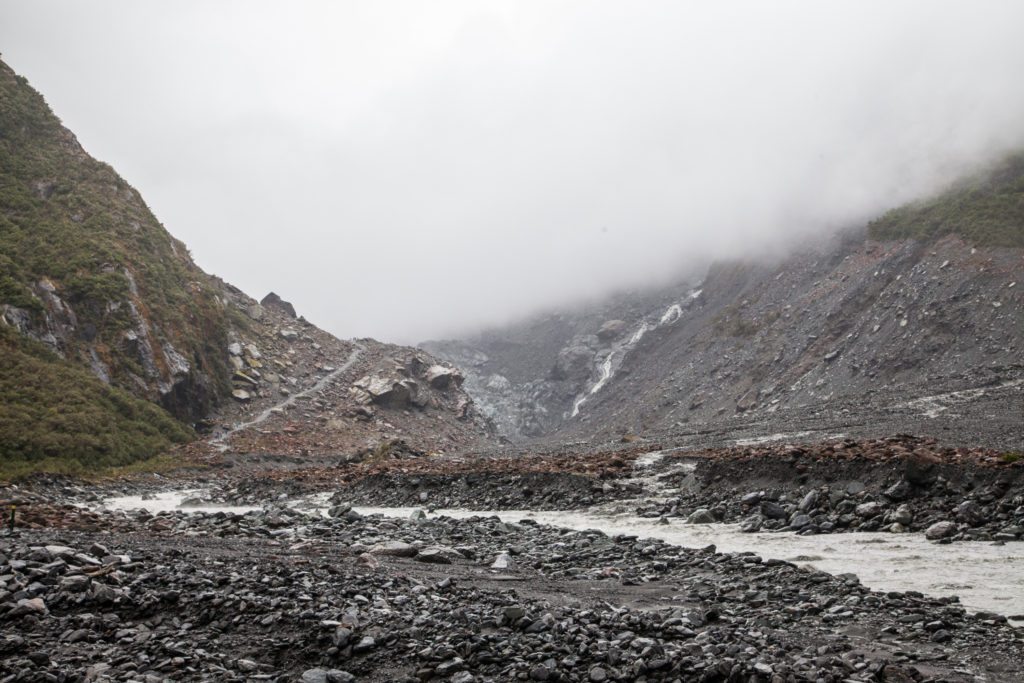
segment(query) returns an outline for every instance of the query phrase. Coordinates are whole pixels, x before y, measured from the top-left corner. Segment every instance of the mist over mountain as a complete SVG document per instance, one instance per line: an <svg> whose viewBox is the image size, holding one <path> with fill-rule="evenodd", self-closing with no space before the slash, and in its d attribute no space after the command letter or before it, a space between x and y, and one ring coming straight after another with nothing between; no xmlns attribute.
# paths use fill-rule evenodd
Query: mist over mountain
<svg viewBox="0 0 1024 683"><path fill-rule="evenodd" d="M157 221L137 191L107 165L89 156L29 82L0 61L0 478L41 471L88 472L137 463L204 435L210 440L189 447L227 453L241 447L248 453L298 454L337 460L339 453L437 452L471 443L489 443L492 431L460 388L462 376L422 352L366 339L344 342L297 316L294 306L272 292L259 302L195 265L186 248Z"/></svg>
<svg viewBox="0 0 1024 683"><path fill-rule="evenodd" d="M324 3L141 3L3 2L0 35L5 60L43 91L87 149L131 178L154 211L191 249L197 263L252 292L279 291L312 320L339 336L371 335L406 342L455 335L625 289L680 280L717 258L783 254L806 238L865 223L885 210L934 191L1024 142L1024 89L1019 88L1024 8L1014 3L907 2L896 5L756 3L717 5L582 3L374 3L355 8Z"/></svg>
<svg viewBox="0 0 1024 683"><path fill-rule="evenodd" d="M303 683L488 683L500 681L694 683L1024 681L1024 182L1024 3L908 0L898 3L438 0L352 2L243 0L0 0L0 681L299 681Z"/></svg>

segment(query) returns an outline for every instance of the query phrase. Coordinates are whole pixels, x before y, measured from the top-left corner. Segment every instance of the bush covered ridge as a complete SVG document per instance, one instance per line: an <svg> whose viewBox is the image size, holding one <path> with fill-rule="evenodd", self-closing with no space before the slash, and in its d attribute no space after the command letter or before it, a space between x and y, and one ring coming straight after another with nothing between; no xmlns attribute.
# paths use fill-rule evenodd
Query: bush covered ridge
<svg viewBox="0 0 1024 683"><path fill-rule="evenodd" d="M955 234L978 246L1008 247L1024 247L1024 152L1017 152L1004 159L989 170L959 182L938 196L894 209L869 224L869 237L879 240L930 239Z"/></svg>
<svg viewBox="0 0 1024 683"><path fill-rule="evenodd" d="M173 444L186 442L194 436L190 430L158 406L103 383L87 370L56 356L42 344L25 338L9 327L0 323L0 479L40 470L74 473L126 465L152 456L165 450Z"/></svg>
<svg viewBox="0 0 1024 683"><path fill-rule="evenodd" d="M73 324L51 344L61 355L86 365L102 363L112 383L140 397L162 402L181 419L193 419L205 413L227 391L229 374L224 355L228 325L226 309L218 298L219 283L193 264L186 248L161 226L137 192L109 167L88 155L47 106L41 95L0 61L0 304L27 311L32 329L53 332L54 305L42 290L49 289L73 314ZM176 382L162 347L166 342L190 364L189 391L178 391L163 401L167 385ZM152 352L140 353L138 344L125 343L126 332L145 328ZM181 401L181 393L189 394L189 401ZM201 383L202 391L190 389Z"/></svg>

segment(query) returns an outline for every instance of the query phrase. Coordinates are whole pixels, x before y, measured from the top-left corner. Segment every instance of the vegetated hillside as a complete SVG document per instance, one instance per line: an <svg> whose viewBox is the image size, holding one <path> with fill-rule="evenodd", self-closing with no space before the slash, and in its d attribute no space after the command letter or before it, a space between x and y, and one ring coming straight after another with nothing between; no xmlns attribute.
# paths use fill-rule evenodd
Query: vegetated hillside
<svg viewBox="0 0 1024 683"><path fill-rule="evenodd" d="M964 179L945 192L934 197L894 209L869 225L869 234L873 239L888 240L912 238L929 239L955 233L976 246L1024 247L1024 152L1018 152L1007 157L988 170Z"/></svg>
<svg viewBox="0 0 1024 683"><path fill-rule="evenodd" d="M405 439L411 451L422 452L489 441L491 425L479 416L461 388L461 378L424 353L373 342L345 343L296 316L294 308L273 294L260 303L194 265L186 248L160 225L137 192L106 165L91 158L25 80L0 61L0 327L5 356L0 365L0 456L14 464L7 471L53 468L75 469L120 464L148 457L190 437L192 425L220 436L220 446L261 452L302 442L299 454L315 454ZM282 439L272 426L283 416L291 418L287 427L293 431L330 425L331 439ZM339 371L358 345L360 359Z"/></svg>
<svg viewBox="0 0 1024 683"><path fill-rule="evenodd" d="M26 336L45 344L57 355L92 368L94 375L135 395L157 402L178 418L188 420L203 416L228 389L227 366L222 350L227 343L228 315L214 282L193 264L185 247L164 230L137 193L108 166L91 158L49 109L40 95L4 64L0 63L0 319Z"/></svg>
<svg viewBox="0 0 1024 683"><path fill-rule="evenodd" d="M193 437L192 431L157 406L105 384L87 370L56 357L43 344L18 335L12 328L0 326L0 437L3 443L0 449L0 478L50 469L75 472L128 464L136 460L140 453L157 453L176 443L186 442Z"/></svg>
<svg viewBox="0 0 1024 683"><path fill-rule="evenodd" d="M1017 155L983 178L972 178L939 197L891 212L864 231L850 233L808 248L775 264L717 263L700 282L633 297L632 304L565 312L462 341L428 343L426 347L462 366L468 374L467 387L484 411L511 406L515 424L499 423L513 437L542 435L561 440L614 438L623 435L718 434L727 438L820 430L864 434L904 429L924 430L948 439L1019 445L1024 437L1024 293L1024 231L1018 207L1024 166ZM545 358L548 372L530 376L517 359L534 351L531 367ZM531 347L522 330L540 326L544 343Z"/></svg>

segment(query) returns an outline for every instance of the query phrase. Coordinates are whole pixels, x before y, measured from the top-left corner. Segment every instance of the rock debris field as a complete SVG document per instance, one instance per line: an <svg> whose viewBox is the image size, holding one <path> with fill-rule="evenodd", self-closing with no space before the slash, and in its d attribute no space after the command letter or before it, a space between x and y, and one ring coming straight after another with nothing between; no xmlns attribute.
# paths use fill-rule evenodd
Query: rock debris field
<svg viewBox="0 0 1024 683"><path fill-rule="evenodd" d="M353 681L913 681L1019 681L1024 675L1024 633L996 614L968 612L954 599L869 591L852 575L831 575L746 553L721 554L713 548L685 549L654 540L477 517L458 520L417 512L405 520L363 515L339 505L329 518L275 505L245 514L86 510L37 496L28 506L47 510L49 528L23 529L0 541L0 680L5 681Z"/></svg>

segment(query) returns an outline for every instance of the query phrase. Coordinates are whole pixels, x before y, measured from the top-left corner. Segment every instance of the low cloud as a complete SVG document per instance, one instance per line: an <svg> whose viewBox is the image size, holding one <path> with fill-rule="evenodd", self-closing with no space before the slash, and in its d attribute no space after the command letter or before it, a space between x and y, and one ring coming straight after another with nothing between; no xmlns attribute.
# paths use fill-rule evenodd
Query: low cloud
<svg viewBox="0 0 1024 683"><path fill-rule="evenodd" d="M671 278L710 258L774 253L817 233L862 223L886 208L933 190L965 171L1024 142L1023 4L1004 2L815 3L531 2L394 3L266 2L85 3L0 1L0 38L5 60L34 84L92 154L110 163L139 189L169 230L188 244L199 264L258 297L271 289L294 302L301 313L337 334L410 342L464 331L617 289Z"/></svg>

